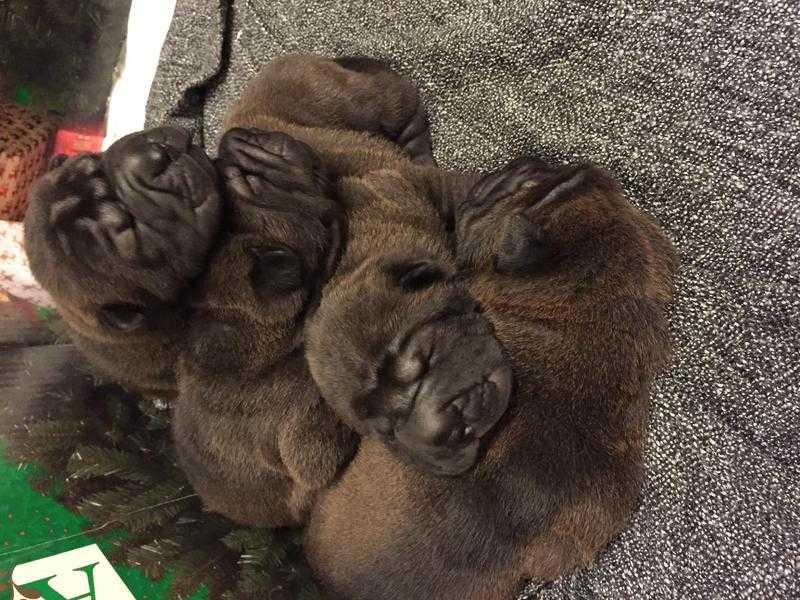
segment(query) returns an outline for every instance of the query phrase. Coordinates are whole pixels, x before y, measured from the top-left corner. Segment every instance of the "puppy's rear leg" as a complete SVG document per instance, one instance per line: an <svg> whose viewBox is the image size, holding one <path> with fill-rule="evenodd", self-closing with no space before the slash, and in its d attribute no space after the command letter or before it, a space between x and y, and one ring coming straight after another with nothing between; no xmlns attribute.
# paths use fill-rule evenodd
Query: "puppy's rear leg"
<svg viewBox="0 0 800 600"><path fill-rule="evenodd" d="M364 57L344 57L332 59L312 55L282 56L268 63L257 77L249 84L228 122L234 125L246 122L248 115L260 114L301 126L330 129L348 129L380 136L399 145L413 161L422 164L434 164L427 112L421 102L418 91L412 83L378 60Z"/></svg>

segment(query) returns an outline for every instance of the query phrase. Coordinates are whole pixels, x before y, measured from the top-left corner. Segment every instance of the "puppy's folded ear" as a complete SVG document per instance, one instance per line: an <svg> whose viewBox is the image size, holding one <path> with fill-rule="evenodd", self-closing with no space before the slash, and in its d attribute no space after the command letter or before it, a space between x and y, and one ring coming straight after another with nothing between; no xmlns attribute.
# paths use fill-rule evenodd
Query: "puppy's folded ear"
<svg viewBox="0 0 800 600"><path fill-rule="evenodd" d="M555 257L555 247L554 242L550 240L541 226L531 222L524 213L519 213L507 220L500 242L496 259L495 267L498 272L516 275L532 274L546 266Z"/></svg>

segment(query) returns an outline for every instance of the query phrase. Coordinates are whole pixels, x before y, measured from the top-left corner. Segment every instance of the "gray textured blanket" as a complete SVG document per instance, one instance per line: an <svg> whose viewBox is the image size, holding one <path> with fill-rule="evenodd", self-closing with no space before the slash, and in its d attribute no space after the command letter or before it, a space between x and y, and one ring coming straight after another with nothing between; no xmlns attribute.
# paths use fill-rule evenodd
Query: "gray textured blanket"
<svg viewBox="0 0 800 600"><path fill-rule="evenodd" d="M627 531L610 546L593 569L526 592L528 598L800 598L800 162L800 5L789 0L653 1L353 0L339 3L283 0L180 0L150 101L149 123L180 122L202 133L209 148L216 144L225 107L264 61L286 52L357 53L384 58L419 83L430 110L437 160L446 167L490 169L524 153L562 160L590 158L613 171L636 202L663 222L679 250L682 266L673 323L677 349L675 368L655 386L643 497Z"/></svg>

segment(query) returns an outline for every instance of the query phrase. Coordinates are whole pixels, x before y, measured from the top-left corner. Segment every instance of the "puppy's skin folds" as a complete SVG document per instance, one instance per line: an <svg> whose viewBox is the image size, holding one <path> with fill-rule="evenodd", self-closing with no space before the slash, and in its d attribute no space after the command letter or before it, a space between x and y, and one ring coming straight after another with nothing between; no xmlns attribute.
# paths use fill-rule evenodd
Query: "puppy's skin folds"
<svg viewBox="0 0 800 600"><path fill-rule="evenodd" d="M310 140L320 136L327 164L322 164L308 146L281 133L245 130L248 96L234 109L230 130L221 143L217 174L184 132L163 128L129 136L101 156L89 156L60 165L46 178L29 215L29 248L38 276L56 296L64 313L79 315L69 321L90 358L114 378L149 393L175 396L173 425L180 459L208 508L245 523L273 526L301 523L315 493L329 483L354 449L354 438L322 402L312 383L302 353L302 323L315 307L321 285L332 274L342 243L343 225L329 178L394 163L410 169L409 154L430 179L419 177L420 186L441 186L449 177L427 166L431 161L426 119L412 86L369 60L343 59L351 69L330 61L310 60L325 70L353 75L355 86L347 89L374 107L373 99L358 88L386 91L394 99L365 121L363 107L351 103L340 118L358 118L366 130L355 133L302 128ZM279 119L264 111L255 117L277 124L273 129L297 129L281 111L280 102L297 106L290 92L273 105ZM394 277L408 288L427 277L425 268L408 268L406 276L393 264ZM171 182L184 194L176 199L200 205L197 218L165 192ZM218 186L226 199L224 229L218 233L220 213ZM293 84L277 70L270 91ZM318 77L319 97L324 99L331 89L325 77ZM432 252L450 260L450 253L437 241ZM120 203L128 211L119 217L112 202ZM169 219L183 219L187 226L178 229ZM364 147L363 154L352 158L352 147ZM404 144L403 151L379 136ZM94 268L95 255L106 261ZM81 210L55 210L60 205ZM490 350L498 361L499 347Z"/></svg>
<svg viewBox="0 0 800 600"><path fill-rule="evenodd" d="M328 484L354 451L356 439L324 403L312 382L301 348L303 323L339 253L343 226L324 168L309 148L279 133L253 135L240 129L231 129L221 143L217 169L180 129L160 128L127 136L101 155L86 155L58 164L38 183L27 217L27 248L35 275L55 297L78 343L92 362L112 378L146 393L172 398L174 435L180 461L206 506L242 523L264 526L301 524L317 491Z"/></svg>
<svg viewBox="0 0 800 600"><path fill-rule="evenodd" d="M335 140L347 139L346 133L319 129L328 122L286 115L283 122L244 111L248 126L279 129L312 145L337 179L337 190L349 218L348 246L306 328L307 357L316 382L338 414L365 437L356 456L338 482L322 494L313 511L307 535L307 553L319 577L336 596L349 599L509 598L526 578L551 579L587 563L622 528L638 494L650 381L666 362L670 348L664 311L671 298L675 262L671 245L657 226L631 206L607 174L589 165L553 167L532 159L519 160L477 182L474 177L437 173L425 164L413 164L378 139L374 150L364 142L341 147ZM448 428L450 412L438 410L454 398L458 415L471 416L473 407L487 408L484 384L491 383L495 394L506 385L489 348L468 340L486 340L477 300L511 360L515 380L512 407L498 424L483 431L481 454L436 455L436 428L455 433L450 441L463 451L464 433ZM317 64L315 82L328 80L330 87L341 101L348 79L323 59L285 58L302 75L304 59ZM457 279L452 261L429 234L433 207L454 229ZM472 381L462 379L468 360L459 358L461 348L475 354L483 371ZM333 109L336 127L348 127L348 101ZM426 393L429 401L419 412L417 392Z"/></svg>
<svg viewBox="0 0 800 600"><path fill-rule="evenodd" d="M487 319L479 313L464 284L455 280L452 242L442 222L452 218L456 198L469 186L469 177L446 173L432 167L427 119L414 86L376 61L363 58L330 59L294 55L271 61L246 89L228 121L231 125L283 132L313 147L330 176L348 223L347 245L332 278L323 288L320 310L309 315L306 330L306 354L314 380L340 419L363 436L377 437L403 460L434 474L455 475L468 469L477 461L481 439L492 429L506 409L511 390L511 371ZM360 314L360 326L344 330L339 325ZM346 356L351 368L342 370L330 355Z"/></svg>
<svg viewBox="0 0 800 600"><path fill-rule="evenodd" d="M203 279L192 294L193 316L185 351L179 356L177 374L179 389L173 412L173 433L182 466L207 507L246 524L275 526L301 524L317 491L329 484L354 451L356 439L323 402L310 377L302 351L302 326L306 313L314 308L320 287L330 273L340 249L343 224L325 170L309 147L280 133L253 132L233 128L221 140L217 165L228 205L227 225Z"/></svg>
<svg viewBox="0 0 800 600"><path fill-rule="evenodd" d="M410 83L380 67L380 82L334 62L310 57L290 57L273 62L252 82L230 114L228 132L221 142L218 165L230 211L229 224L204 280L193 297L195 313L187 352L179 360L180 393L175 405L173 425L180 458L207 507L247 523L277 525L300 523L317 492L328 485L354 449L354 438L320 398L303 356L302 320L314 313L322 285L349 260L337 261L344 245L346 212L352 228L352 207L362 201L356 192L342 188L352 173L370 173L392 163L424 173L419 185L443 188L448 176L431 167L430 142L425 114ZM435 209L412 188L393 203L374 201L375 193L360 194L371 207L371 219L392 209L414 217L395 241L413 257L440 257L452 264L452 253L443 239ZM322 122L308 106L317 106L326 116L350 122L361 131L321 129L302 124ZM374 99L379 90L396 99L379 111ZM347 63L374 72L376 64L369 60L345 59ZM494 361L501 361L500 350L492 338L482 336L492 347ZM325 73L349 80L340 90ZM301 84L306 103L298 103L293 87ZM383 135L404 144L403 150L385 141ZM302 139L320 149L319 156ZM475 453L460 468L470 467ZM402 255L391 265L402 267Z"/></svg>
<svg viewBox="0 0 800 600"><path fill-rule="evenodd" d="M486 178L442 172L431 165L430 140L415 90L370 59L287 57L269 64L234 108L220 154L220 183L234 206L231 231L216 242L204 277L175 296L194 308L189 336L158 337L176 355L179 389L175 412L176 440L182 460L208 506L248 523L287 524L301 521L316 497L305 544L316 574L333 594L346 599L510 598L524 578L550 579L588 563L623 525L638 493L650 381L667 360L669 343L664 312L670 298L674 259L670 245L659 229L629 204L609 177L592 166L554 167L523 159ZM105 320L126 333L139 330L150 297L129 307L128 294L100 305L127 304L104 312ZM351 454L353 441L336 417L364 436L357 455L337 481L336 472ZM334 416L311 386L312 375ZM312 233L296 235L299 222Z"/></svg>
<svg viewBox="0 0 800 600"><path fill-rule="evenodd" d="M26 217L26 248L34 275L54 298L79 347L100 370L117 381L147 393L174 396L176 389L174 367L188 319L182 295L193 280L205 270L208 253L216 238L222 209L214 167L199 147L194 146L186 133L164 127L122 138L101 155L85 154L57 164L33 187Z"/></svg>
<svg viewBox="0 0 800 600"><path fill-rule="evenodd" d="M459 265L468 274L471 294L483 306L511 360L515 379L514 400L477 467L458 478L437 478L407 467L374 440L365 440L343 477L317 501L307 532L307 552L316 572L336 597L353 600L446 599L510 599L526 579L549 580L589 563L623 526L640 488L650 382L668 360L670 343L664 310L671 298L675 259L670 243L654 223L628 203L609 176L591 165L553 167L525 158L481 180L457 208L455 221ZM342 361L329 368L347 369Z"/></svg>

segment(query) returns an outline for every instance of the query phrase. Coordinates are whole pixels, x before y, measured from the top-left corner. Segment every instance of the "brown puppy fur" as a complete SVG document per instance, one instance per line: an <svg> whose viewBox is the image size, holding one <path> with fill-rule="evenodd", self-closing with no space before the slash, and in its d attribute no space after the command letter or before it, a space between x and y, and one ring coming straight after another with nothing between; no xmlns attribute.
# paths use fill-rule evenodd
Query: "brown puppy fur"
<svg viewBox="0 0 800 600"><path fill-rule="evenodd" d="M232 128L221 141L218 163L229 207L223 235L204 276L191 297L194 313L186 347L178 362L179 395L174 404L173 433L181 463L207 508L248 524L274 526L301 524L316 492L331 481L343 463L352 456L356 440L325 405L310 378L302 350L302 323L307 312L313 309L321 285L329 275L340 249L339 209L329 192L327 174L308 148L280 134L254 133Z"/></svg>
<svg viewBox="0 0 800 600"><path fill-rule="evenodd" d="M102 154L86 154L67 160L57 159L48 173L39 179L31 193L26 218L26 249L34 275L54 298L79 347L100 370L117 381L147 393L169 396L175 395L174 367L188 319L182 296L189 284L205 270L208 251L214 243L219 225L221 204L214 168L202 150L192 144L188 135L175 130L160 128L121 139Z"/></svg>
<svg viewBox="0 0 800 600"><path fill-rule="evenodd" d="M317 57L285 57L270 63L245 91L232 117L234 124L285 132L312 145L333 175L335 190L348 217L348 245L331 283L324 289L322 302L331 307L324 320L346 319L356 301L360 310L360 326L321 344L312 331L328 325L312 324L308 330L315 343L307 349L311 370L325 398L344 421L363 436L376 436L401 458L434 474L459 474L476 462L481 439L492 429L507 407L511 383L510 370L486 318L479 315L464 285L454 279L453 249L439 216L446 216L463 180L430 167L430 142L424 111L411 84L373 60L352 58L331 60ZM329 353L350 355L352 369L329 373ZM405 145L406 155L376 133ZM379 357L368 356L375 347L383 350Z"/></svg>
<svg viewBox="0 0 800 600"><path fill-rule="evenodd" d="M207 507L244 522L269 526L301 523L315 494L332 480L341 464L352 455L355 440L322 401L310 377L302 351L302 319L314 311L318 290L334 268L344 227L328 181L349 168L357 170L387 160L410 164L402 151L377 137L366 139L365 133L394 136L423 163L430 162L427 122L413 87L395 74L380 72L381 89L402 99L381 110L371 103L365 111L350 103L352 113L344 114L340 104L324 103L337 92L319 72L320 60L291 57L270 63L250 85L231 112L218 163L231 213L225 227L226 233L193 300L195 311L187 352L180 356L178 371L180 393L175 405L173 428L181 461ZM308 146L274 130L295 131L297 121L319 122L311 105L326 115L354 116L353 126L365 128L365 132L304 129L310 140L324 139L322 146L329 149L324 165ZM369 100L378 92L372 77L356 78L348 92ZM322 70L348 72L335 63L324 61ZM253 269L257 268L265 285L254 286ZM278 262L267 260L277 248L285 254ZM302 83L305 102L298 102L296 87ZM351 157L353 147L366 148L358 158ZM251 128L268 122L272 131ZM273 281L288 281L296 283L274 287ZM347 158L330 161L333 154ZM440 252L442 244L430 241ZM435 224L435 213L427 220Z"/></svg>
<svg viewBox="0 0 800 600"><path fill-rule="evenodd" d="M326 173L310 150L280 134L254 136L234 129L222 140L217 172L203 152L190 144L187 133L166 127L127 136L101 155L86 155L58 165L39 182L27 218L28 251L36 276L55 297L78 342L93 362L115 379L149 393L175 396L173 425L179 458L207 507L244 523L267 526L293 525L302 521L316 490L328 484L355 449L355 439L326 406L313 385L300 348L303 319L333 265L341 242L339 210L330 193ZM218 178L225 191L224 223L218 236L221 211ZM270 185L257 172L268 167ZM266 155L252 157L251 147ZM280 155L271 164L269 151Z"/></svg>
<svg viewBox="0 0 800 600"><path fill-rule="evenodd" d="M481 303L512 361L516 389L510 410L476 468L459 478L436 478L406 467L379 444L366 439L341 480L318 499L307 530L307 551L315 571L333 593L348 600L473 599L508 599L518 591L523 579L548 580L590 563L600 549L622 528L638 494L642 471L642 455L651 379L668 362L669 338L664 309L671 298L675 260L671 245L657 226L627 202L614 182L598 169L587 165L553 168L536 161L520 160L479 182L455 212L459 259L473 296ZM314 333L325 341L356 327L362 307L356 305L350 316ZM329 354L331 372L350 370L349 355ZM320 322L328 309L323 302L314 320Z"/></svg>
<svg viewBox="0 0 800 600"><path fill-rule="evenodd" d="M241 151L249 139L234 132L224 138L218 172L184 132L167 127L129 135L101 155L86 155L58 164L37 184L27 216L27 248L35 274L56 299L80 347L99 368L118 381L146 392L174 397L174 424L179 457L207 507L242 522L260 525L288 525L300 522L316 489L327 484L354 449L355 440L319 399L298 346L304 313L330 269L339 244L335 214L339 212L328 191L323 169L303 154L287 157L300 163L298 172L286 171L284 185L271 190L269 206L259 204L242 173L249 163ZM218 179L225 189L223 234L219 235L221 206Z"/></svg>
<svg viewBox="0 0 800 600"><path fill-rule="evenodd" d="M318 290L334 265L342 233L324 169L309 148L280 134L248 132L235 128L247 108L247 95L234 110L230 130L222 141L218 165L227 203L222 235L210 257L205 258L217 231L218 211L197 226L180 210L191 194L217 200L216 177L208 161L181 131L165 128L131 135L102 155L71 160L48 176L29 216L29 249L38 276L54 294L65 314L79 313L75 335L104 342L86 347L90 357L116 379L149 392L174 394L176 360L179 393L174 405L174 436L182 464L207 506L245 523L276 526L300 523L316 491L327 484L354 449L354 438L320 401L301 352L303 318L314 306ZM376 95L375 81L397 99L381 110L370 109L351 112L370 133L393 136L422 162L430 162L428 127L414 88L396 75L384 72L353 80L349 91L368 100ZM258 106L262 115L281 123L286 114L280 106L298 107L292 92L293 78L274 74L275 86L257 85L261 89L288 88L275 101ZM326 143L346 157L354 141L364 142L364 134L326 133ZM373 149L351 165L381 154L407 163L401 151L374 138L366 146ZM185 187L185 195L174 199L163 192L167 175ZM137 286L169 291L167 301L139 294ZM311 67L307 84L318 87L322 98L330 91L323 77L317 86ZM192 272L179 279L172 271L189 261ZM61 257L74 246L80 248L66 263ZM371 68L374 63L353 59L354 66ZM205 261L209 261L201 279L194 281ZM367 94L359 93L359 86L375 88ZM187 163L187 153L203 168ZM131 243L128 228L139 235ZM152 249L165 250L152 259ZM328 116L332 107L319 105ZM172 234L184 244L172 244Z"/></svg>
<svg viewBox="0 0 800 600"><path fill-rule="evenodd" d="M341 480L323 495L313 513L306 544L313 564L324 584L344 598L509 598L524 578L550 579L589 562L623 525L638 492L650 380L666 361L669 347L664 311L671 296L674 256L662 232L629 204L609 177L591 166L555 168L525 159L478 183L462 204L457 200L473 179L431 174L429 169L411 165L379 141L380 152L370 152L366 142L343 147L335 142L348 136L257 115L258 89L244 111L247 125L279 129L309 142L340 177L337 188L350 216L349 246L306 329L308 359L315 378L327 400L346 421L369 436ZM400 389L432 364L424 338L406 355L404 333L444 307L456 314L470 314L474 308L461 283L454 281L446 250L432 243L429 204L455 223L459 265L473 295L481 302L512 360L516 377L515 404L474 470L459 478L434 477L399 461L391 442L397 423L376 421L375 430L363 430L376 399L391 406ZM459 368L457 345L445 344L441 357L457 359L443 371L451 376ZM345 126L348 103L326 107ZM402 293L405 273L424 276ZM426 266L395 270L394 264ZM416 223L414 209L426 217Z"/></svg>

